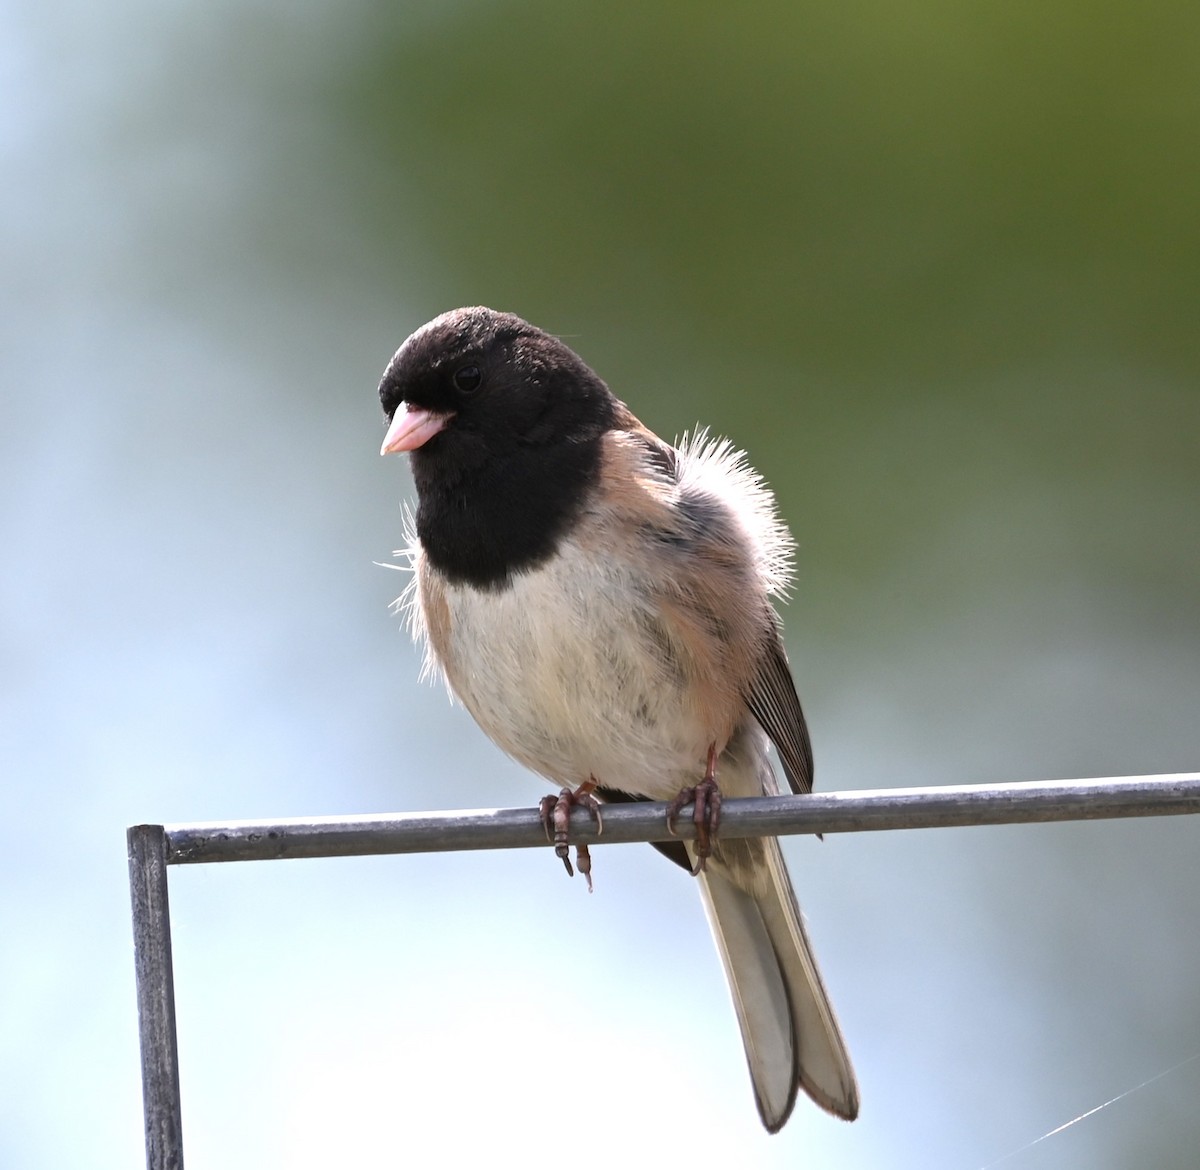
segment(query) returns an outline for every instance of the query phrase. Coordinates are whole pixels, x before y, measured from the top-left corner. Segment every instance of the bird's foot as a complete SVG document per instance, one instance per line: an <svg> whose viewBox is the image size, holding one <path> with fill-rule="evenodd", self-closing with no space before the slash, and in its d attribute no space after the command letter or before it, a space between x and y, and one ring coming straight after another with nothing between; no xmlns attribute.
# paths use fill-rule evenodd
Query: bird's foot
<svg viewBox="0 0 1200 1170"><path fill-rule="evenodd" d="M696 859L692 871L694 877L703 871L717 836L720 821L721 793L716 781L716 744L709 746L707 765L705 776L697 785L683 788L667 808L667 828L674 835L677 816L685 806L694 802L695 848Z"/></svg>
<svg viewBox="0 0 1200 1170"><path fill-rule="evenodd" d="M570 814L572 807L578 805L586 808L595 820L598 834L603 831L601 803L593 794L597 784L593 777L575 789L563 788L557 796L548 795L539 802L539 815L548 840L554 844L556 855L562 860L569 877L575 873L569 855L570 841ZM586 844L577 844L576 849L576 862L579 872L586 879L589 893L593 891L590 853Z"/></svg>

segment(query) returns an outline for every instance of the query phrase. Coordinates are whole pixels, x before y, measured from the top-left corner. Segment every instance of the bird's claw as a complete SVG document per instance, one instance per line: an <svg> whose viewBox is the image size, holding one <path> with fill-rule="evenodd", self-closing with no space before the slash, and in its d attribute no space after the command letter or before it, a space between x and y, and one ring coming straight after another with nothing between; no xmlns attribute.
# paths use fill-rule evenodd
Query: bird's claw
<svg viewBox="0 0 1200 1170"><path fill-rule="evenodd" d="M666 820L668 831L674 836L677 817L684 807L694 803L693 820L695 831L694 845L696 858L692 871L693 877L704 871L719 829L722 797L715 778L715 744L709 747L705 777L694 786L684 787L668 806Z"/></svg>
<svg viewBox="0 0 1200 1170"><path fill-rule="evenodd" d="M557 796L548 795L539 802L539 815L548 840L554 845L556 854L562 861L569 876L574 876L574 870L569 856L570 842L570 814L572 807L579 805L587 809L596 822L598 834L603 832L601 803L593 794L596 784L595 779L590 779L575 790L563 787ZM593 890L591 871L592 867L590 853L586 844L577 844L576 849L576 862L579 872L586 879L589 893Z"/></svg>

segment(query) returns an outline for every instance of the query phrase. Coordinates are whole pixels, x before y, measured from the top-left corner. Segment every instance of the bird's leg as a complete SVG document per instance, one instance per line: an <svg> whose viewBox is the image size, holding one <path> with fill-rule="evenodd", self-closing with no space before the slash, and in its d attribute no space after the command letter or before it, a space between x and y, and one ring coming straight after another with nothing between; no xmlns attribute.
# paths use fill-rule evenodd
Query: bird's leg
<svg viewBox="0 0 1200 1170"><path fill-rule="evenodd" d="M556 854L563 862L569 877L575 873L569 857L570 814L572 807L579 805L587 809L595 819L598 834L603 832L601 804L593 794L598 782L593 777L575 789L563 788L557 796L548 795L539 802L539 815L548 840L554 844ZM576 858L579 871L586 879L589 893L593 891L590 853L587 845L581 843L576 846Z"/></svg>
<svg viewBox="0 0 1200 1170"><path fill-rule="evenodd" d="M704 870L719 828L721 804L721 794L716 781L716 743L709 745L707 756L707 765L704 777L696 786L683 788L667 808L667 828L674 835L676 818L686 804L694 802L695 847L696 861L692 871L694 877Z"/></svg>

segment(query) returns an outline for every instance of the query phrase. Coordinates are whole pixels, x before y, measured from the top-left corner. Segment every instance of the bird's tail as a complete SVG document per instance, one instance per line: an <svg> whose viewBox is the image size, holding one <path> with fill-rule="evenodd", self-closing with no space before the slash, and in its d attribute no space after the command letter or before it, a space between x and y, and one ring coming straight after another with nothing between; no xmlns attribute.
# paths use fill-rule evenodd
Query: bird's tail
<svg viewBox="0 0 1200 1170"><path fill-rule="evenodd" d="M742 1034L760 1116L768 1132L777 1132L788 1119L800 1087L823 1109L851 1121L858 1114L858 1090L846 1046L817 968L778 842L772 838L721 841L699 879L703 901L727 976Z"/></svg>

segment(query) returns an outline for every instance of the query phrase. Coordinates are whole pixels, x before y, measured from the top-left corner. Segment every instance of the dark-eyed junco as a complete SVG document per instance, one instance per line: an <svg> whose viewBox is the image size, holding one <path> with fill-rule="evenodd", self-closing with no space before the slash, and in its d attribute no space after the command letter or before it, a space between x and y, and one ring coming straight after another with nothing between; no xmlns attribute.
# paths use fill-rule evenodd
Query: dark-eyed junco
<svg viewBox="0 0 1200 1170"><path fill-rule="evenodd" d="M792 544L769 491L731 444L697 435L674 448L651 433L568 346L516 316L475 306L443 314L410 335L388 365L378 391L389 422L381 453L410 451L417 490L414 619L432 661L487 735L512 757L584 801L627 799L697 803L698 841L660 847L694 872L731 988L762 1122L773 1133L786 1123L800 1087L822 1108L849 1120L858 1113L858 1091L844 1042L821 980L776 839L719 840L714 833L720 793L737 798L779 792L767 751L773 742L792 792L811 792L813 760L771 600L787 586Z"/></svg>

